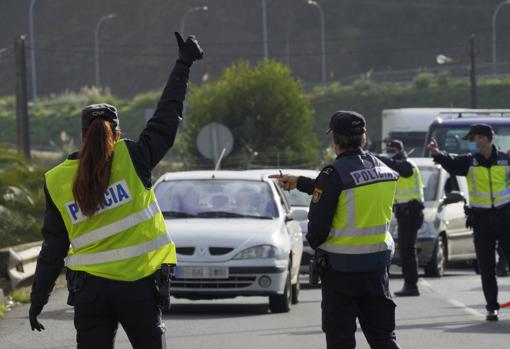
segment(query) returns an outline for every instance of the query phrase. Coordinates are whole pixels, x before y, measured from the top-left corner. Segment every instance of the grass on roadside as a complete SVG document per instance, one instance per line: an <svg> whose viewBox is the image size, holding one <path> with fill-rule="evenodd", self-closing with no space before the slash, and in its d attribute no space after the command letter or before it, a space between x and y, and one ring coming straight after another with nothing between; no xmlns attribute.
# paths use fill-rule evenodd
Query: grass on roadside
<svg viewBox="0 0 510 349"><path fill-rule="evenodd" d="M12 298L14 302L25 303L30 303L30 288L23 288L21 289L16 289L12 291L10 295Z"/></svg>
<svg viewBox="0 0 510 349"><path fill-rule="evenodd" d="M1 319L7 310L7 308L5 304L1 303L0 304L0 317Z"/></svg>

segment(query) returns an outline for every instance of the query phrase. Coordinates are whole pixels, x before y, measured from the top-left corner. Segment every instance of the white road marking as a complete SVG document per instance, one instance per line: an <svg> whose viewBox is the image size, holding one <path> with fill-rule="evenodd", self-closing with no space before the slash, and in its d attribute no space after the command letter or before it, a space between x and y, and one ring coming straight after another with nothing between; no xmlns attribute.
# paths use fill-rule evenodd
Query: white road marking
<svg viewBox="0 0 510 349"><path fill-rule="evenodd" d="M447 299L448 302L454 306L460 308L466 312L474 316L479 317L485 317L485 315L479 311L466 305L463 303L455 299Z"/></svg>

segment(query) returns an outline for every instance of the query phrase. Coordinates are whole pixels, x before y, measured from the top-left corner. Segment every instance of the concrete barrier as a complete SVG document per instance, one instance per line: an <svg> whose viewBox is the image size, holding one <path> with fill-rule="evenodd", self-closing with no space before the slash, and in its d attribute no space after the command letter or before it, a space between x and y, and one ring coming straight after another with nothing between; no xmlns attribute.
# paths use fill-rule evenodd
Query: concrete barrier
<svg viewBox="0 0 510 349"><path fill-rule="evenodd" d="M21 286L25 286L30 283L34 275L37 262L37 259L41 249L41 242L36 242L5 248L0 251L0 277L9 277L11 289Z"/></svg>

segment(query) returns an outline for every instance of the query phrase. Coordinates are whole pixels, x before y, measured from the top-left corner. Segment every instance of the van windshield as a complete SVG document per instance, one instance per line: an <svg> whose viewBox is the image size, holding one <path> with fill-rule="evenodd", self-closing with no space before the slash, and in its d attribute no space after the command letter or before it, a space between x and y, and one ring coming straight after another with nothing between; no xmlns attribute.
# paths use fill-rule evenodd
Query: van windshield
<svg viewBox="0 0 510 349"><path fill-rule="evenodd" d="M469 141L461 139L467 134L470 125L450 125L447 127L440 127L433 130L431 136L436 139L440 150L444 150L450 153L461 154L471 152L469 149ZM499 151L510 152L510 125L493 125L496 135L494 139L494 142Z"/></svg>
<svg viewBox="0 0 510 349"><path fill-rule="evenodd" d="M424 187L424 201L433 201L437 200L436 195L438 186L439 176L439 169L435 166L419 166L420 173Z"/></svg>

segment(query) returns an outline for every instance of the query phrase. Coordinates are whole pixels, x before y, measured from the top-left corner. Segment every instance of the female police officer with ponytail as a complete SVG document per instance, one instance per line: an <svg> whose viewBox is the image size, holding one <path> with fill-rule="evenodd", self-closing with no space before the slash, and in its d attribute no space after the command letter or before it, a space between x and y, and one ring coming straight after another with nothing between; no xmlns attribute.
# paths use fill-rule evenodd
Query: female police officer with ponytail
<svg viewBox="0 0 510 349"><path fill-rule="evenodd" d="M40 331L44 328L37 318L47 301L55 282L65 263L70 291L69 303L75 307L74 325L77 331L78 348L113 348L115 335L120 322L134 348L165 348L165 327L161 320L155 276L160 274L161 267L176 264L175 247L168 233L151 184L151 171L173 145L183 107L190 67L194 61L202 58L203 52L195 38L190 36L186 41L176 32L179 49L179 57L169 78L154 114L136 142L120 138L119 121L116 108L107 104L88 105L82 112L82 149L45 174L45 190L47 205L42 231L44 240L38 261L32 290L29 316L32 329Z"/></svg>

